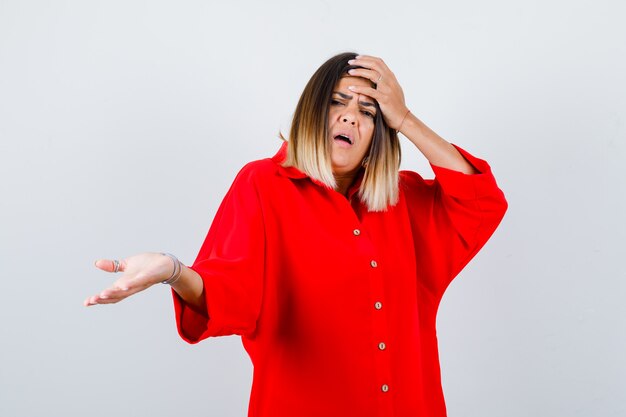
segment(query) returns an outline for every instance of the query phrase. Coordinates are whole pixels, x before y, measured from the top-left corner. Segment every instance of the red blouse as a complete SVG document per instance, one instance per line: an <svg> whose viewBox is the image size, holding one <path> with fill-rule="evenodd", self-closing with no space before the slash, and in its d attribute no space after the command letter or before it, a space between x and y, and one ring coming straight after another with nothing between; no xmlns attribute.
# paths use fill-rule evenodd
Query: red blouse
<svg viewBox="0 0 626 417"><path fill-rule="evenodd" d="M208 318L191 309L174 292L174 301L179 334L191 344L211 336L239 334L255 368L248 415L252 417L436 417L447 416L441 384L435 323L438 305L447 286L491 236L508 208L487 163L457 148L480 173L472 176L433 165L436 180L425 180L415 172L401 171L399 203L385 212L369 212L357 197L358 182L350 189L349 198L312 180L296 169L281 167L286 151L285 143L275 157L247 164L239 173L221 205L192 268L203 277Z"/></svg>

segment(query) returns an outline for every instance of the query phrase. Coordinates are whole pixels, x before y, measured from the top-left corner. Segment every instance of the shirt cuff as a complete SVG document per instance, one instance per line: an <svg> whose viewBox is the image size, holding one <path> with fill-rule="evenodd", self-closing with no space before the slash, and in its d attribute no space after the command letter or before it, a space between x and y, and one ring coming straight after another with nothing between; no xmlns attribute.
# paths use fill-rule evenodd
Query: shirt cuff
<svg viewBox="0 0 626 417"><path fill-rule="evenodd" d="M194 344L204 339L208 336L209 324L209 317L195 310L187 303L172 289L172 294L174 306L176 323L178 332L181 338L190 344ZM203 279L203 283L205 295L205 303L206 301L206 287Z"/></svg>
<svg viewBox="0 0 626 417"><path fill-rule="evenodd" d="M462 172L430 164L435 175L435 179L440 185L445 194L461 199L475 199L490 195L497 191L498 189L495 179L492 174L491 168L487 162L481 159L475 157L468 152L458 146L453 144L453 145L459 152L479 173L473 174L466 174Z"/></svg>

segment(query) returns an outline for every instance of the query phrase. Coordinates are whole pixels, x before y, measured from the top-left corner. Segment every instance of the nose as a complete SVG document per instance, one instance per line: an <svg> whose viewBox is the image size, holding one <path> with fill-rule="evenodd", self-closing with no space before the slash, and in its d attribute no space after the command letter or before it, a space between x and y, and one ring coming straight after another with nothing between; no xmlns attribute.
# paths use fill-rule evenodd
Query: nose
<svg viewBox="0 0 626 417"><path fill-rule="evenodd" d="M356 122L356 117L355 112L358 111L354 109L352 105L348 105L345 109L345 110L341 116L341 121L344 123L349 123L353 126L355 126Z"/></svg>

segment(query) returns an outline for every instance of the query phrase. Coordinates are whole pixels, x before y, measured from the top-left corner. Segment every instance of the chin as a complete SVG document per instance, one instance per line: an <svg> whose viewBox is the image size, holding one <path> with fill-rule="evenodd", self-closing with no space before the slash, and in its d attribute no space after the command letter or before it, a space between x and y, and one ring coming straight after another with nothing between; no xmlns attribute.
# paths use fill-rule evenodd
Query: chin
<svg viewBox="0 0 626 417"><path fill-rule="evenodd" d="M332 171L335 176L348 174L354 172L358 167L358 165L351 166L349 165L337 164L333 164L332 167Z"/></svg>

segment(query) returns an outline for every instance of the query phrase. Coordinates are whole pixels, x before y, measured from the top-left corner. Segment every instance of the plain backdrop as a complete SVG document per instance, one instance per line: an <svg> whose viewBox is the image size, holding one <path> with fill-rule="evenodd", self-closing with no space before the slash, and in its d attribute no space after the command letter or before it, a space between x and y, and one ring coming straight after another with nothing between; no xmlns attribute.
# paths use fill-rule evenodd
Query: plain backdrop
<svg viewBox="0 0 626 417"><path fill-rule="evenodd" d="M110 285L113 277L92 267L95 258L122 257L147 250L175 252L186 264L193 262L218 205L238 170L248 161L273 155L279 146L278 131L286 132L300 93L315 69L330 56L347 50L382 57L398 77L411 110L446 139L489 161L511 207L492 239L446 291L437 319L444 391L450 417L626 416L625 247L626 159L626 7L622 1L276 1L52 1L0 0L0 335L0 415L9 417L92 416L245 416L251 381L251 366L238 337L222 337L187 346L177 335L169 289L161 285L115 306L82 307L82 299ZM420 153L403 138L403 167L433 176Z"/></svg>

